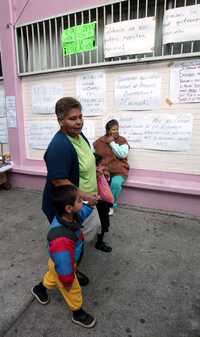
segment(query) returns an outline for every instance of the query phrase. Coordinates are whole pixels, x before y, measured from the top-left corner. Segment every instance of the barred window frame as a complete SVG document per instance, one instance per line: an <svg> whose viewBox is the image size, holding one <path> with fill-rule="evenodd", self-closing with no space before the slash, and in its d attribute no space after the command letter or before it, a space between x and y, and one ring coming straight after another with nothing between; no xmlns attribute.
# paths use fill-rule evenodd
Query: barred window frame
<svg viewBox="0 0 200 337"><path fill-rule="evenodd" d="M18 75L23 76L40 73L44 73L93 67L157 61L169 59L189 58L200 56L200 40L194 41L167 44L163 46L162 39L162 29L164 13L167 9L200 4L200 0L124 0L110 2L106 4L60 15L42 20L20 25L15 28L16 38L17 53ZM106 24L127 20L143 18L155 15L156 21L155 46L153 53L136 54L124 56L114 57L108 59L104 58L103 39L104 28ZM96 36L97 46L96 50L72 55L64 56L61 47L61 34L64 29L81 24L96 21Z"/></svg>

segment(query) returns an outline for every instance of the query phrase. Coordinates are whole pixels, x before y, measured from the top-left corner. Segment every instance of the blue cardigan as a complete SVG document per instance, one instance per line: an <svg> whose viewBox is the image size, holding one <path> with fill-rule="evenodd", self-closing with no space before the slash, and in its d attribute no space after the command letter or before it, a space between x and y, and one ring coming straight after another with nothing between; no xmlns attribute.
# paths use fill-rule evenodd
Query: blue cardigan
<svg viewBox="0 0 200 337"><path fill-rule="evenodd" d="M55 215L55 210L52 204L52 196L51 196L53 185L51 181L55 179L67 179L71 181L75 185L79 188L79 165L78 156L76 151L74 147L66 135L60 129L55 135L51 141L45 153L44 158L46 164L47 170L47 177L46 184L44 189L43 196L42 209L45 214L50 222L52 221ZM89 145L88 141L83 134L81 134L88 144Z"/></svg>

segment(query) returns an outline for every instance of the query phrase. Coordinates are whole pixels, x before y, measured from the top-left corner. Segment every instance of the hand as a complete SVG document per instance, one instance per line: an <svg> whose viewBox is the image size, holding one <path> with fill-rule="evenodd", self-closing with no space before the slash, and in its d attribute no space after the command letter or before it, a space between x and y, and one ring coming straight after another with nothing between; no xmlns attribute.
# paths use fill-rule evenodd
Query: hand
<svg viewBox="0 0 200 337"><path fill-rule="evenodd" d="M97 177L98 177L104 174L104 167L98 166L96 167L96 171Z"/></svg>
<svg viewBox="0 0 200 337"><path fill-rule="evenodd" d="M110 175L109 171L105 170L104 171L104 176L106 177L107 181L110 181Z"/></svg>
<svg viewBox="0 0 200 337"><path fill-rule="evenodd" d="M100 198L97 193L94 193L91 195L84 194L84 200L88 201L88 204L93 207L94 206L95 206Z"/></svg>
<svg viewBox="0 0 200 337"><path fill-rule="evenodd" d="M110 144L113 140L114 142L114 137L112 136L108 136L107 139L107 143L109 143Z"/></svg>

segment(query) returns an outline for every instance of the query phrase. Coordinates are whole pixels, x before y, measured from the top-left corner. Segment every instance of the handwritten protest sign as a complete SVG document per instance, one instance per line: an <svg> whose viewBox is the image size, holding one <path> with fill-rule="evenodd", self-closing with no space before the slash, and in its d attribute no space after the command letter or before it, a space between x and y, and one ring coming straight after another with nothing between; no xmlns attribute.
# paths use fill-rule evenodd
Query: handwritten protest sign
<svg viewBox="0 0 200 337"><path fill-rule="evenodd" d="M65 29L62 33L61 39L63 51L64 55L76 54L77 53L93 50L95 47L95 29L96 25L95 21L90 23L84 24Z"/></svg>
<svg viewBox="0 0 200 337"><path fill-rule="evenodd" d="M196 5L175 8L166 10L164 17L163 26L163 44L179 42L198 40L200 40L199 32L200 32L200 4Z"/></svg>
<svg viewBox="0 0 200 337"><path fill-rule="evenodd" d="M54 83L50 84L36 85L32 87L32 113L35 114L51 114L55 112L55 104L58 99L62 98L64 94L64 90L63 85Z"/></svg>
<svg viewBox="0 0 200 337"><path fill-rule="evenodd" d="M124 21L110 24L105 26L104 37L104 52L105 58L126 55L144 53L152 53L154 48L155 32L155 21L154 17L146 17L146 18Z"/></svg>
<svg viewBox="0 0 200 337"><path fill-rule="evenodd" d="M5 117L4 118L0 118L0 143L6 144L7 142L8 144L8 136L7 125L7 121Z"/></svg>
<svg viewBox="0 0 200 337"><path fill-rule="evenodd" d="M191 61L177 62L171 67L170 80L170 100L174 103L195 103L200 102L200 59Z"/></svg>
<svg viewBox="0 0 200 337"><path fill-rule="evenodd" d="M8 128L16 128L17 126L16 106L16 97L14 96L6 96L6 110L7 122Z"/></svg>
<svg viewBox="0 0 200 337"><path fill-rule="evenodd" d="M159 74L154 72L148 72L138 73L129 73L121 75L116 79L115 86L115 97L116 103L120 110L149 110L160 106L161 96L161 78Z"/></svg>
<svg viewBox="0 0 200 337"><path fill-rule="evenodd" d="M31 122L28 126L28 144L34 149L46 149L51 140L54 135L58 130L59 127L57 122Z"/></svg>
<svg viewBox="0 0 200 337"><path fill-rule="evenodd" d="M0 89L0 117L4 117L6 112L5 96L5 93L3 89Z"/></svg>
<svg viewBox="0 0 200 337"><path fill-rule="evenodd" d="M120 125L120 130L122 134L126 137L131 147L134 148L148 149L168 151L185 151L189 150L191 146L192 136L192 127L193 119L191 114L187 113L181 114L151 114L147 116L134 116L134 118L131 116L121 117L119 121Z"/></svg>
<svg viewBox="0 0 200 337"><path fill-rule="evenodd" d="M76 86L77 92L77 96L83 107L83 112L84 116L95 116L102 115L104 114L105 106L105 73L103 72L86 72L77 77Z"/></svg>

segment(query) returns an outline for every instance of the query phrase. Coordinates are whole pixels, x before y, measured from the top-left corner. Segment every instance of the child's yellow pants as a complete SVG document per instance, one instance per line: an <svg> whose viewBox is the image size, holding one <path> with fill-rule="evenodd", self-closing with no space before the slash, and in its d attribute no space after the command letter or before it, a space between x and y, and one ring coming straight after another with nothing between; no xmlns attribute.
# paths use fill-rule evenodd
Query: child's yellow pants
<svg viewBox="0 0 200 337"><path fill-rule="evenodd" d="M43 284L47 289L57 288L61 293L67 303L69 307L72 311L79 310L82 306L82 301L83 303L81 290L76 274L70 290L70 291L67 290L59 279L57 273L56 273L53 261L49 258L48 263L48 272L44 275L43 280Z"/></svg>

